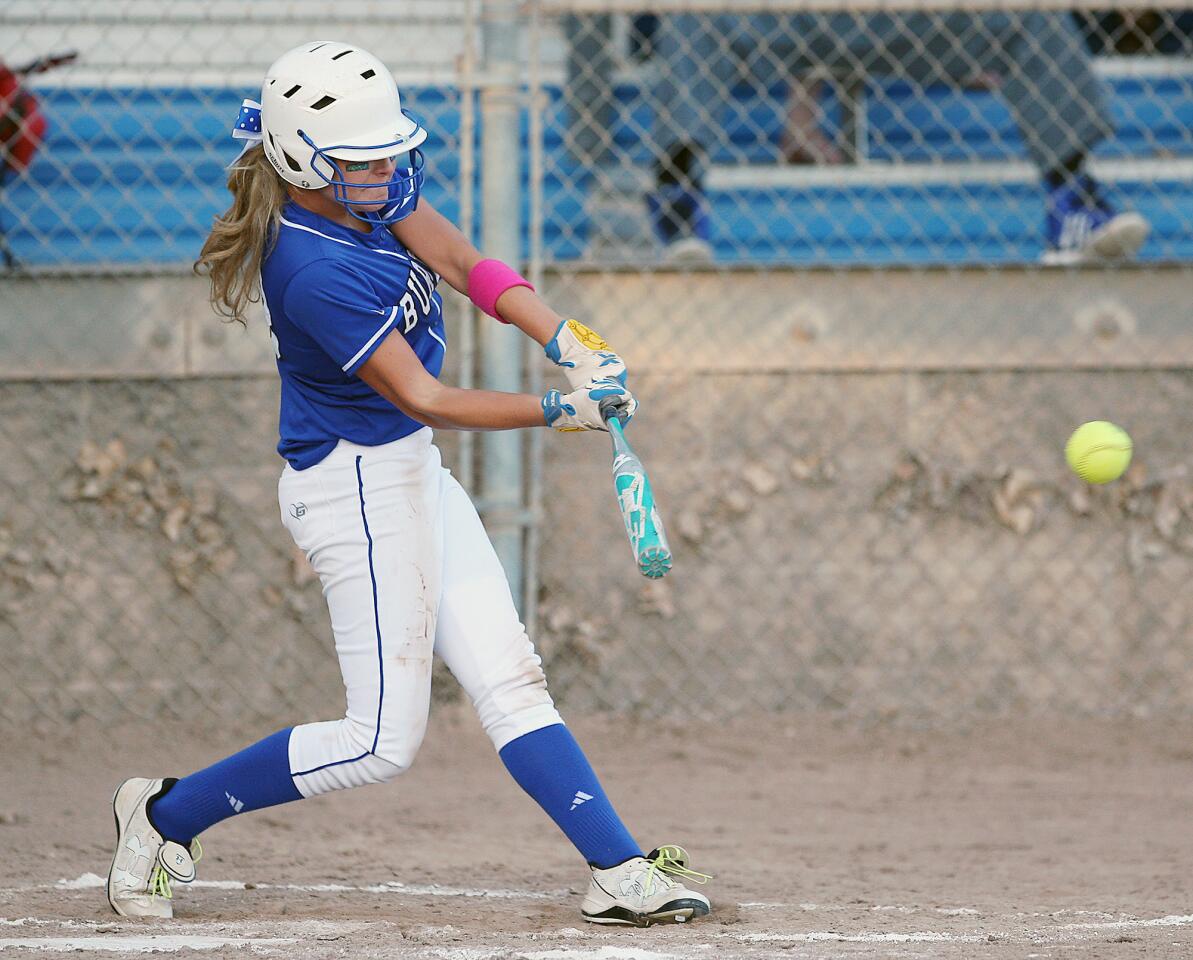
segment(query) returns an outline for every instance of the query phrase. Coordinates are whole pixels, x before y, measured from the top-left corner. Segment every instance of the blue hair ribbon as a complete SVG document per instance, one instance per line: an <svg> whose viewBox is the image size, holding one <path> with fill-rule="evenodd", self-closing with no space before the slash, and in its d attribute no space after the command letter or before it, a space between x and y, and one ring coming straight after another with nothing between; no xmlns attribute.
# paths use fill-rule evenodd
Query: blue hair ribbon
<svg viewBox="0 0 1193 960"><path fill-rule="evenodd" d="M232 138L245 141L240 152L228 166L233 167L247 151L257 144L262 143L261 103L250 99L243 99L236 122L231 132Z"/></svg>

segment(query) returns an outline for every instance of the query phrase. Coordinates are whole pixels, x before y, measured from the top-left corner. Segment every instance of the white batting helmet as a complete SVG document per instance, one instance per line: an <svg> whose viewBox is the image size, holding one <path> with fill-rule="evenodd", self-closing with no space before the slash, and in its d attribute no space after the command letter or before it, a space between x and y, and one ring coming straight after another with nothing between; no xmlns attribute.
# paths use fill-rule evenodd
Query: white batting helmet
<svg viewBox="0 0 1193 960"><path fill-rule="evenodd" d="M268 69L262 89L261 120L264 151L281 178L303 189L318 189L331 184L336 199L353 212L351 205L368 202L346 200L345 189L357 185L344 182L331 158L347 161L368 161L405 153L410 160L401 161L388 185L390 202L381 216L370 214L369 219L393 222L413 211L422 181L423 158L417 147L426 140L427 131L403 110L396 81L381 60L355 45L333 41L310 41L283 54Z"/></svg>

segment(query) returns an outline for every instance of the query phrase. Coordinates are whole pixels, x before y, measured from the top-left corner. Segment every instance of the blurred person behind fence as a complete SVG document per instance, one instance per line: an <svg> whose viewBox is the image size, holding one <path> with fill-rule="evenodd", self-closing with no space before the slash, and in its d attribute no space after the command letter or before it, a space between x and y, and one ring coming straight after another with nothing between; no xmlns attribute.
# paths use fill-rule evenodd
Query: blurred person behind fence
<svg viewBox="0 0 1193 960"><path fill-rule="evenodd" d="M568 52L566 57L564 98L567 114L565 144L568 154L576 164L589 169L614 166L614 126L619 116L614 75L617 65L615 14L601 14L568 14L563 19L563 28ZM630 59L640 61L648 59L658 17L653 15L632 15L629 19L627 37Z"/></svg>
<svg viewBox="0 0 1193 960"><path fill-rule="evenodd" d="M655 48L660 67L656 96L656 140L655 191L646 197L656 233L673 259L711 257L710 229L703 181L710 151L721 134L715 121L741 70L747 70L756 89L767 89L777 74L796 79L818 70L843 70L903 78L919 84L972 81L975 76L994 76L1045 187L1045 263L1074 263L1097 258L1132 258L1146 238L1150 226L1140 214L1116 212L1086 168L1087 154L1114 131L1103 87L1092 71L1090 56L1072 19L1065 13L948 13L940 14L675 15L662 18Z"/></svg>
<svg viewBox="0 0 1193 960"><path fill-rule="evenodd" d="M11 179L27 170L45 138L49 123L42 113L37 99L23 84L23 79L30 74L39 73L73 61L78 55L72 51L38 58L20 66L10 68L0 61L0 190ZM0 232L0 257L9 269L17 264L2 231Z"/></svg>
<svg viewBox="0 0 1193 960"><path fill-rule="evenodd" d="M1110 53L1121 55L1160 55L1193 56L1193 8L1153 8L1117 11L1105 10L1074 10L1073 17L1090 51L1095 54Z"/></svg>

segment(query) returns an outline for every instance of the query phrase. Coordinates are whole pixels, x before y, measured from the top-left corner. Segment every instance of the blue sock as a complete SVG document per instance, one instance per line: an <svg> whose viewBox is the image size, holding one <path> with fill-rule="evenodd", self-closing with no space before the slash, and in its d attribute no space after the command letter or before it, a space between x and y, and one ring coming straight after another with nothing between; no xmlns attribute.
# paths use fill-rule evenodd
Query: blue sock
<svg viewBox="0 0 1193 960"><path fill-rule="evenodd" d="M291 727L274 734L239 752L176 782L166 795L153 803L150 810L151 821L164 838L185 844L211 826L235 814L302 799L290 773L288 749Z"/></svg>
<svg viewBox="0 0 1193 960"><path fill-rule="evenodd" d="M515 780L549 815L589 863L599 868L606 868L642 854L642 850L626 829L609 801L588 761L570 731L562 724L556 724L523 735L501 748L500 757Z"/></svg>

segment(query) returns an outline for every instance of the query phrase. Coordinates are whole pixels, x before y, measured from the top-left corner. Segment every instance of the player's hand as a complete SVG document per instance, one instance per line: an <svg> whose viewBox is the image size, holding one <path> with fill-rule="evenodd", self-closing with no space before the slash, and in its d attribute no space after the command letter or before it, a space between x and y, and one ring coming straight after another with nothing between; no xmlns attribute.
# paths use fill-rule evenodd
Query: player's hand
<svg viewBox="0 0 1193 960"><path fill-rule="evenodd" d="M627 388L614 378L601 378L592 380L581 388L566 395L557 390L551 390L542 399L543 414L547 425L564 432L591 430L608 431L599 407L602 401L612 397L617 402L619 419L628 424L637 408L637 402Z"/></svg>
<svg viewBox="0 0 1193 960"><path fill-rule="evenodd" d="M554 337L544 348L547 357L563 369L573 390L577 390L595 379L613 379L625 385L627 376L625 364L601 336L575 319L568 319L561 324Z"/></svg>

